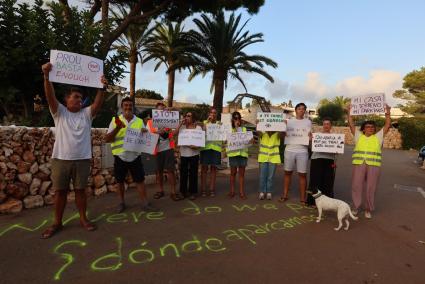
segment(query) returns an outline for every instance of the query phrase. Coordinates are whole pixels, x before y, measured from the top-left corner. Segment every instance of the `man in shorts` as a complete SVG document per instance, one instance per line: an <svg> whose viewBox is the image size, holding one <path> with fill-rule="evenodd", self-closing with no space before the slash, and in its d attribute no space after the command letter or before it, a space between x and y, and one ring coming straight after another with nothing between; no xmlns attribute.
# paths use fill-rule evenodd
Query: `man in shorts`
<svg viewBox="0 0 425 284"><path fill-rule="evenodd" d="M299 181L300 201L302 205L306 205L306 200L307 172L309 156L308 151L308 145L294 144L288 144L285 149L284 158L284 166L285 174L284 179L283 196L278 200L282 202L288 200L288 194L291 183L292 174L295 169L298 173ZM307 129L311 141L311 121L304 117L306 110L306 106L303 102L296 105L295 109L296 117L292 119L297 121L297 126L301 129Z"/></svg>
<svg viewBox="0 0 425 284"><path fill-rule="evenodd" d="M157 173L159 184L160 190L154 194L154 198L159 199L165 196L164 189L164 175L165 169L167 172L168 182L170 183L171 189L170 198L175 201L183 200L182 196L176 193L176 183L175 164L176 164L174 147L175 149L174 133L172 129L166 128L157 129L153 127L152 120L148 120L148 127L150 132L157 133L160 135L156 151L156 155ZM157 110L166 110L165 104L163 102L159 102L155 105Z"/></svg>
<svg viewBox="0 0 425 284"><path fill-rule="evenodd" d="M122 114L117 117L113 117L106 136L105 141L111 144L112 153L114 157L114 175L117 182L120 201L118 208L118 212L121 213L127 208L124 199L125 185L125 181L128 171L130 173L138 191L142 204L142 210L149 212L158 210L148 202L144 183L145 175L140 153L131 151L124 149L124 138L128 127L136 131L142 132L147 130L144 126L143 120L134 115L133 110L133 100L127 96L122 99L121 104Z"/></svg>
<svg viewBox="0 0 425 284"><path fill-rule="evenodd" d="M42 70L44 75L44 89L49 108L55 124L55 140L51 160L51 173L52 187L55 191L54 204L54 223L41 234L43 239L49 238L59 231L63 228L62 220L64 211L67 201L67 194L72 180L75 193L75 200L80 216L80 225L89 231L94 231L97 227L88 221L86 214L86 210L87 204L85 190L86 189L90 172L90 161L92 157L91 130L92 120L100 109L104 98L104 90L106 88L107 82L103 76L101 79L104 89L97 89L97 94L94 102L91 106L83 108L83 98L82 91L78 88L70 88L65 95L65 105L59 103L56 97L53 85L49 80L49 73L52 69L52 63L47 63L42 66Z"/></svg>
<svg viewBox="0 0 425 284"><path fill-rule="evenodd" d="M209 190L208 194L211 198L215 196L215 186L216 182L217 168L221 163L222 141L206 141L205 146L200 152L201 174L201 196L206 197L207 195L206 189L208 168L210 168L210 177ZM208 115L208 119L203 122L203 129L206 131L207 126L210 124L221 124L217 119L217 112L215 108L211 108Z"/></svg>

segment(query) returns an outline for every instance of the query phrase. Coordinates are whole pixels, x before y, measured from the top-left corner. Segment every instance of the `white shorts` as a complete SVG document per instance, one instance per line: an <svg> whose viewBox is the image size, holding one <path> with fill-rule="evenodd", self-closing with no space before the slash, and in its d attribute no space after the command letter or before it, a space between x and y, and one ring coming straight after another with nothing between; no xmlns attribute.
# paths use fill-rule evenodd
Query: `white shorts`
<svg viewBox="0 0 425 284"><path fill-rule="evenodd" d="M308 163L308 152L298 152L300 153L295 152L285 151L284 158L284 170L287 171L292 171L296 168L297 172L300 173L307 173Z"/></svg>

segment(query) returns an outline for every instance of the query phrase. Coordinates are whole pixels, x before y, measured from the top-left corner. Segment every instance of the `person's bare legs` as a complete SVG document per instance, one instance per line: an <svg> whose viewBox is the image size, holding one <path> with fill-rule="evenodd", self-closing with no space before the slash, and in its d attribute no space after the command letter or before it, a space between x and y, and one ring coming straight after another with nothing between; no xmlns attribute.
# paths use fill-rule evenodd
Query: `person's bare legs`
<svg viewBox="0 0 425 284"><path fill-rule="evenodd" d="M54 222L53 226L61 226L64 212L66 206L67 200L67 194L68 190L64 190L57 190L55 191L54 202L55 206L54 211Z"/></svg>
<svg viewBox="0 0 425 284"><path fill-rule="evenodd" d="M304 203L306 200L305 196L306 192L306 188L307 182L306 173L298 173L299 179L299 185L300 197L300 201Z"/></svg>
<svg viewBox="0 0 425 284"><path fill-rule="evenodd" d="M211 165L210 168L210 183L209 185L210 195L213 196L215 195L215 187L216 181L217 169L215 165Z"/></svg>
<svg viewBox="0 0 425 284"><path fill-rule="evenodd" d="M237 170L237 167L231 167L230 182L230 191L228 195L230 196L228 197L233 197L235 193L235 182Z"/></svg>
<svg viewBox="0 0 425 284"><path fill-rule="evenodd" d="M208 165L201 165L201 193L203 196L206 192L207 175L208 171Z"/></svg>
<svg viewBox="0 0 425 284"><path fill-rule="evenodd" d="M239 193L241 198L246 198L246 196L244 190L244 181L245 167L240 167L238 168L239 178Z"/></svg>
<svg viewBox="0 0 425 284"><path fill-rule="evenodd" d="M173 170L168 170L168 180L170 184L171 189L170 189L172 194L176 194L176 180L175 171Z"/></svg>
<svg viewBox="0 0 425 284"><path fill-rule="evenodd" d="M125 203L124 194L125 190L125 186L124 183L117 183L117 193L119 197L120 201L120 203L124 204Z"/></svg>
<svg viewBox="0 0 425 284"><path fill-rule="evenodd" d="M284 188L283 197L284 199L288 199L288 194L291 183L292 175L292 171L285 171L284 182Z"/></svg>
<svg viewBox="0 0 425 284"><path fill-rule="evenodd" d="M95 230L97 228L92 224L91 224L87 218L86 212L87 210L87 201L86 194L84 189L75 189L75 202L79 212L81 225L88 230L91 231Z"/></svg>
<svg viewBox="0 0 425 284"><path fill-rule="evenodd" d="M160 191L160 192L164 192L164 172L162 171L158 171L158 179L157 179L159 183Z"/></svg>
<svg viewBox="0 0 425 284"><path fill-rule="evenodd" d="M147 194L145 189L145 185L144 182L139 182L137 183L136 184L136 188L139 194L140 200L141 198L142 204L143 206L147 204L148 203L147 198Z"/></svg>

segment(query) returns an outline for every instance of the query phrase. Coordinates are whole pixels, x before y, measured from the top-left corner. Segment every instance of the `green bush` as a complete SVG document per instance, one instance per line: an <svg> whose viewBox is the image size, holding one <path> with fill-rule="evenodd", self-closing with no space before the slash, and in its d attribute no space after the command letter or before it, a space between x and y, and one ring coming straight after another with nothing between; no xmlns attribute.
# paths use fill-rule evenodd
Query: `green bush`
<svg viewBox="0 0 425 284"><path fill-rule="evenodd" d="M398 125L399 123L398 129L401 134L403 143L403 149L409 149L411 148L419 150L423 146L425 145L425 118L419 118L402 118L398 120Z"/></svg>

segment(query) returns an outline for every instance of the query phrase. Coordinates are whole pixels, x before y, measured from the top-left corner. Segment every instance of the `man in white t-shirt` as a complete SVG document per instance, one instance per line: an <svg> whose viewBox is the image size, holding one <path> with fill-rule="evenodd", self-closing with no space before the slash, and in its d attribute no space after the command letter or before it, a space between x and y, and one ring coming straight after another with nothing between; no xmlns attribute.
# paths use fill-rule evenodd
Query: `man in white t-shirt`
<svg viewBox="0 0 425 284"><path fill-rule="evenodd" d="M288 194L291 183L292 175L293 171L296 170L299 176L299 180L300 202L305 206L306 199L305 192L306 194L308 159L309 161L308 152L308 141L303 144L297 144L285 143L286 145L284 156L284 168L285 172L283 192L283 196L278 200L282 202L288 200ZM296 131L302 132L306 132L311 141L311 121L304 117L306 110L306 105L303 103L298 103L295 108L296 117L287 121L287 128L292 124L296 125ZM296 123L290 123L293 119Z"/></svg>
<svg viewBox="0 0 425 284"><path fill-rule="evenodd" d="M55 140L51 160L51 173L52 187L55 191L54 203L55 207L54 212L54 223L43 232L42 237L44 239L52 236L63 228L62 219L67 200L67 194L69 190L69 186L72 179L75 195L75 200L80 216L80 223L87 231L94 231L97 227L88 221L86 214L86 210L87 204L85 190L87 185L90 172L90 159L92 158L91 143L91 126L92 120L100 109L103 102L104 90L98 89L94 103L90 107L83 108L82 99L82 91L77 88L70 88L64 97L65 105L60 104L56 98L53 85L49 80L49 73L52 69L52 63L47 63L42 66L42 70L44 75L44 87L47 102L55 124ZM102 83L106 88L107 82L102 75Z"/></svg>

